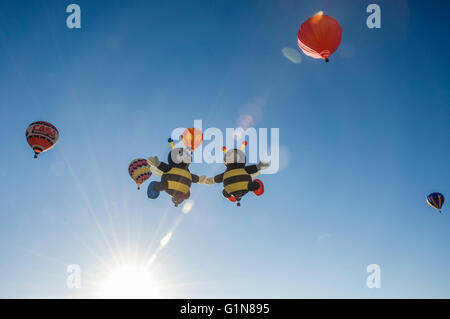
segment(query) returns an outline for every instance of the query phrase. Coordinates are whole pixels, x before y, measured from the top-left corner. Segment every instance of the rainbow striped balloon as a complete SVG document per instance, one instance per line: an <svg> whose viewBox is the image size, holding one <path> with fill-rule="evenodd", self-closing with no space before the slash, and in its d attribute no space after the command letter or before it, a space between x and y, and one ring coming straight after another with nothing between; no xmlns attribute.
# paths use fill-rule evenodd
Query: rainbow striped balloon
<svg viewBox="0 0 450 319"><path fill-rule="evenodd" d="M129 165L129 174L131 177L136 183L138 187L138 189L140 189L140 185L150 178L152 174L150 169L150 165L148 164L147 160L142 158L137 158L139 159L134 159Z"/></svg>

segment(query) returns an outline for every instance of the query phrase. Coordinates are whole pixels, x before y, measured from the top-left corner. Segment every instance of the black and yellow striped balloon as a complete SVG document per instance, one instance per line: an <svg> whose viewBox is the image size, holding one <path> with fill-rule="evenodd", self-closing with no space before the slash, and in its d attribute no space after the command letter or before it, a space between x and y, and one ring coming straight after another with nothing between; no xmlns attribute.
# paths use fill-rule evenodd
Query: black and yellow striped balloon
<svg viewBox="0 0 450 319"><path fill-rule="evenodd" d="M434 208L440 211L444 203L445 199L443 195L441 193L435 192L436 193L432 193L427 196L427 203Z"/></svg>

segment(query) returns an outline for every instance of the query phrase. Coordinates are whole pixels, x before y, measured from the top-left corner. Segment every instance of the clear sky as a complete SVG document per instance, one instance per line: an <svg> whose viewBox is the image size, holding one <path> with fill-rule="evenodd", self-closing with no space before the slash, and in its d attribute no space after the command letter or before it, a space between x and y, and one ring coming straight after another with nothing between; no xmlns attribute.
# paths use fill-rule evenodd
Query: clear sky
<svg viewBox="0 0 450 319"><path fill-rule="evenodd" d="M444 206L441 216L424 202L427 194L437 190L450 198L450 120L449 3L438 1L303 1L297 0L253 1L121 1L117 0L31 1L0 1L0 134L3 138L0 159L0 297L95 297L107 274L120 265L145 263L157 251L160 240L177 224L169 242L158 253L151 270L163 297L370 298L450 297L450 210ZM239 115L257 105L254 127L280 128L282 169L276 174L262 176L266 193L260 197L248 194L239 208L222 198L220 186L192 185L193 210L184 216L165 193L155 201L146 197L146 183L139 192L127 173L128 164L133 158L155 156L165 159L170 148L166 140L174 128L192 126L195 119L201 119L204 127L236 127ZM338 19L344 31L341 45L328 64L301 54L301 63L292 63L280 52L285 47L298 50L296 34L302 22L320 10ZM59 129L60 139L55 148L35 159L25 139L25 129L31 122L41 120L52 122ZM82 30L66 28L66 6L73 2L82 6ZM366 28L366 6L372 2L381 5L381 29ZM83 272L81 289L66 288L67 265L78 264ZM368 289L366 283L368 264L381 265L381 289ZM192 164L191 172L210 176L224 169L222 165Z"/></svg>

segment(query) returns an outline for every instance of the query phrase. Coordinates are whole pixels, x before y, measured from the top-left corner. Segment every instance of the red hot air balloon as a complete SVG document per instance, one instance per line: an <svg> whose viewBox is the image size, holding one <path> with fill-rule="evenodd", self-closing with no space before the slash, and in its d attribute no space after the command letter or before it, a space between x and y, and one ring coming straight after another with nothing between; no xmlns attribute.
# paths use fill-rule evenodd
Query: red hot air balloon
<svg viewBox="0 0 450 319"><path fill-rule="evenodd" d="M55 126L47 122L41 121L30 124L26 130L26 138L28 143L35 153L34 158L37 158L39 154L48 150L52 148L57 142L59 138L59 132Z"/></svg>
<svg viewBox="0 0 450 319"><path fill-rule="evenodd" d="M318 59L324 59L327 63L330 55L336 51L340 44L342 39L342 29L337 20L327 15L323 15L322 10L315 15L304 22L299 29L297 36L299 46L306 55Z"/></svg>
<svg viewBox="0 0 450 319"><path fill-rule="evenodd" d="M194 128L187 128L183 133L181 137L182 143L192 151L199 146L200 146L203 140L203 136L202 132L198 129Z"/></svg>

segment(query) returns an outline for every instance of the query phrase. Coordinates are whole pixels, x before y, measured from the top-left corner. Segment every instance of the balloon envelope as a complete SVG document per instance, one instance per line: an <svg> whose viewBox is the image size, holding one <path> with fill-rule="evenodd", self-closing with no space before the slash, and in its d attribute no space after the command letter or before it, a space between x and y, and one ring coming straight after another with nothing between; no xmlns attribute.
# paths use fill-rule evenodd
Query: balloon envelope
<svg viewBox="0 0 450 319"><path fill-rule="evenodd" d="M148 178L150 178L152 174L150 170L150 166L147 161L148 160L141 158L140 158L133 160L129 165L129 174L131 177L136 183L139 189L141 184L145 182Z"/></svg>
<svg viewBox="0 0 450 319"><path fill-rule="evenodd" d="M434 208L438 210L440 210L442 207L444 203L445 199L443 195L441 193L435 192L436 193L432 193L427 196L427 203Z"/></svg>
<svg viewBox="0 0 450 319"><path fill-rule="evenodd" d="M320 12L315 15L304 22L299 29L297 36L299 46L306 55L318 59L323 59L328 63L329 56L336 51L340 44L342 39L342 29L337 20L327 15L324 15Z"/></svg>
<svg viewBox="0 0 450 319"><path fill-rule="evenodd" d="M203 136L202 132L198 129L194 128L187 128L183 133L181 137L182 143L192 151L199 146L200 146L203 140Z"/></svg>
<svg viewBox="0 0 450 319"><path fill-rule="evenodd" d="M56 127L50 123L43 121L37 121L29 125L26 130L26 138L28 143L35 153L35 159L41 153L51 149L57 142L59 138L59 133Z"/></svg>

